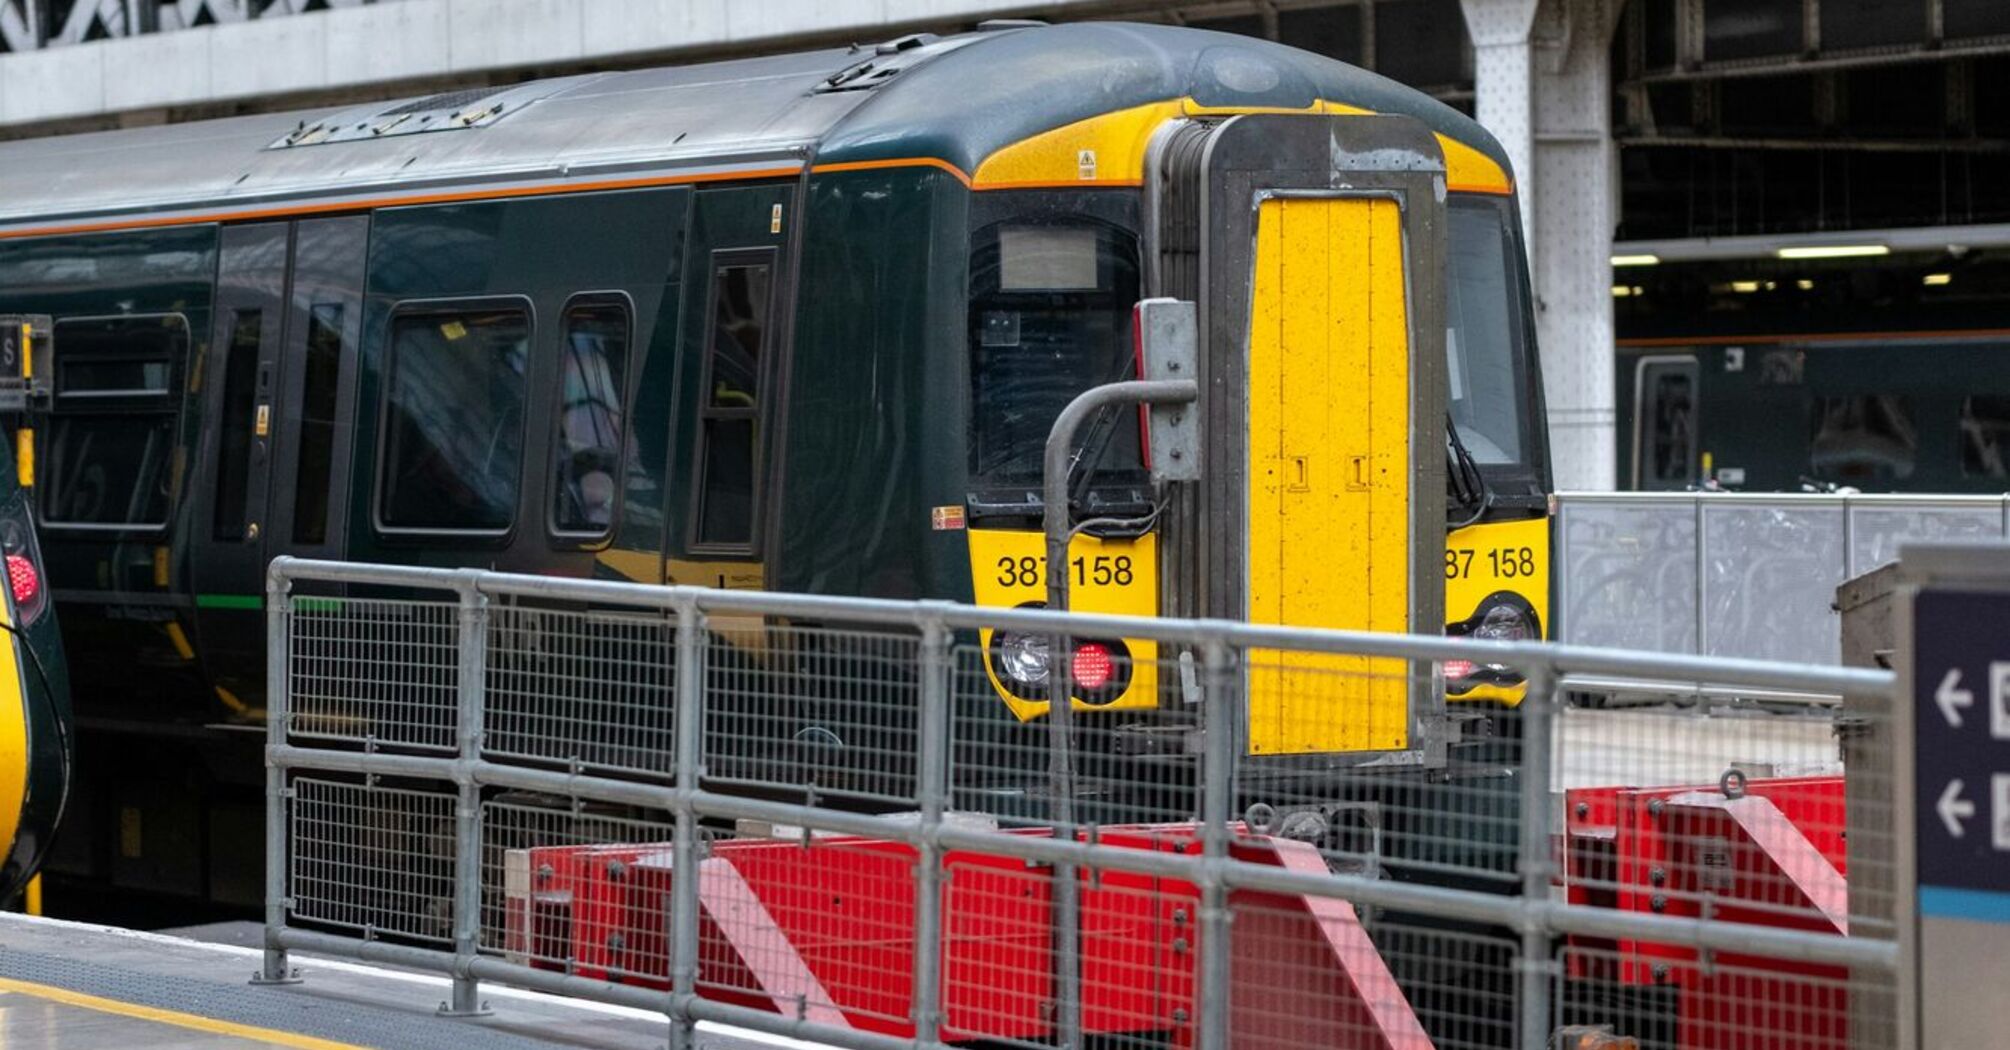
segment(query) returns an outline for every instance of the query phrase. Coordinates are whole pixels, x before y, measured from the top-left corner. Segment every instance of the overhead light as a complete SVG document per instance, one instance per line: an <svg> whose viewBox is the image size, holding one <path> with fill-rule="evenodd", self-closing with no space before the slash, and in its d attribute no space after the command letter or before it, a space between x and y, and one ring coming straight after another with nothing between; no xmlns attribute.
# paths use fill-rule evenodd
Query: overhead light
<svg viewBox="0 0 2010 1050"><path fill-rule="evenodd" d="M1806 278L1796 279L1795 285L1798 289L1804 291L1811 290L1814 286L1814 281Z"/></svg>
<svg viewBox="0 0 2010 1050"><path fill-rule="evenodd" d="M1776 257L1782 259L1812 259L1884 256L1890 254L1890 247L1880 244L1858 245L1818 245L1783 247L1776 250Z"/></svg>
<svg viewBox="0 0 2010 1050"><path fill-rule="evenodd" d="M1951 273L1931 273L1923 276L1922 283L1927 286L1943 286L1951 283Z"/></svg>
<svg viewBox="0 0 2010 1050"><path fill-rule="evenodd" d="M1760 282L1753 280L1731 282L1731 290L1738 293L1748 294L1757 292L1760 287Z"/></svg>
<svg viewBox="0 0 2010 1050"><path fill-rule="evenodd" d="M1615 267L1646 266L1658 265L1661 261L1657 255L1651 254L1627 254L1610 256L1610 264Z"/></svg>

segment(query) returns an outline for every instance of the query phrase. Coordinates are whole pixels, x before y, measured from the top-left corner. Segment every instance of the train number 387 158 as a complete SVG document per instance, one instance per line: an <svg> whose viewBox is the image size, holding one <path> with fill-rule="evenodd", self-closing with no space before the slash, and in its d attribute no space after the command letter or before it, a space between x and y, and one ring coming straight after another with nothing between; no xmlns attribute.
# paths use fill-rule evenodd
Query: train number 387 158
<svg viewBox="0 0 2010 1050"><path fill-rule="evenodd" d="M1132 558L1127 555L1076 556L1070 563L1074 585L1130 586L1135 580ZM1017 557L1005 556L997 560L998 584L1005 586L1034 587L1043 583L1044 559L1030 556Z"/></svg>
<svg viewBox="0 0 2010 1050"><path fill-rule="evenodd" d="M1492 576L1499 578L1533 577L1537 571L1534 551L1530 546L1512 548L1497 548L1485 551L1485 568L1490 570ZM1464 578L1471 574L1477 551L1470 548L1448 548L1445 553L1445 578L1449 580Z"/></svg>

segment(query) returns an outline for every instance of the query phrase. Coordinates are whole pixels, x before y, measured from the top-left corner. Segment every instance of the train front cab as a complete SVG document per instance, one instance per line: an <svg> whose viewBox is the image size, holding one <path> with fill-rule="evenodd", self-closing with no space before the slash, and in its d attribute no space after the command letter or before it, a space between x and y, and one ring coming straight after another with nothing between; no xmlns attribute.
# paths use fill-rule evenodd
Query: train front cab
<svg viewBox="0 0 2010 1050"><path fill-rule="evenodd" d="M1541 636L1548 605L1547 471L1525 270L1508 175L1480 152L1405 117L1373 116L1322 104L1315 113L1222 114L1188 105L1104 116L1007 149L980 168L971 219L972 495L969 504L973 594L981 604L1039 605L1046 595L1042 538L1027 508L1049 422L1076 392L1137 374L1128 332L1133 302L1163 295L1200 303L1204 468L1199 482L1152 484L1133 411L1108 412L1085 429L1070 492L1076 534L1066 564L1074 610L1215 617L1263 623L1517 639ZM1246 669L1245 771L1380 766L1443 768L1451 727L1520 703L1524 683L1505 667L1404 667L1400 661L1258 653ZM1164 671L1175 657L1144 638L1077 641L1075 707L1090 726L1175 720L1186 699ZM1051 660L1043 639L985 632L986 674L1017 720L1043 721ZM987 168L1016 185L1059 163L1131 166L1138 189L984 188Z"/></svg>
<svg viewBox="0 0 2010 1050"><path fill-rule="evenodd" d="M65 808L73 759L71 714L66 666L28 499L35 471L32 430L0 430L0 558L4 563L9 586L0 602L0 906L26 890L45 857ZM0 415L22 421L38 350L46 351L49 327L47 317L0 316Z"/></svg>

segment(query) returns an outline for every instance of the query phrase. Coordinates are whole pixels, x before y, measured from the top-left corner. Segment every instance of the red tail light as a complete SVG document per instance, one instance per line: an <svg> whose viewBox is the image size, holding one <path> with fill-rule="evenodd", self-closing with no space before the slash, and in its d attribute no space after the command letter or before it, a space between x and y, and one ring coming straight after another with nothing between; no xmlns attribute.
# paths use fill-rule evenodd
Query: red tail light
<svg viewBox="0 0 2010 1050"><path fill-rule="evenodd" d="M1114 662L1110 650L1100 643L1088 642L1077 646L1073 662L1073 676L1076 683L1084 690L1101 690L1109 684L1114 674Z"/></svg>
<svg viewBox="0 0 2010 1050"><path fill-rule="evenodd" d="M1456 681L1470 677L1475 672L1475 665L1472 661L1460 659L1446 660L1443 664L1444 677L1449 681Z"/></svg>

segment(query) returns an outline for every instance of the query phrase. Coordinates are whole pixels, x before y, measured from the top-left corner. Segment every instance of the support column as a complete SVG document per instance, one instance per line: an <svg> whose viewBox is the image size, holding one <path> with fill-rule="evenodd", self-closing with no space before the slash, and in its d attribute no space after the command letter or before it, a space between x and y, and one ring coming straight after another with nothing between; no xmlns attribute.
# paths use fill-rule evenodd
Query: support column
<svg viewBox="0 0 2010 1050"><path fill-rule="evenodd" d="M1556 484L1563 489L1601 490L1614 488L1616 455L1614 364L1610 255L1617 200L1616 153L1610 130L1609 46L1622 0L1460 0L1476 49L1476 117L1500 140L1514 167L1533 279L1536 328L1544 374Z"/></svg>

